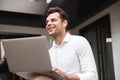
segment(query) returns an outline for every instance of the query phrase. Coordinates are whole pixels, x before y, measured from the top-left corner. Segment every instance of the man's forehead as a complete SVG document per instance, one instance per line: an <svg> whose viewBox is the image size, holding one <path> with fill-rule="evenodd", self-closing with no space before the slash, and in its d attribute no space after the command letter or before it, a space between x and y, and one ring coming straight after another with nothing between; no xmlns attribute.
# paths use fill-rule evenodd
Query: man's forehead
<svg viewBox="0 0 120 80"><path fill-rule="evenodd" d="M54 18L59 17L60 19L60 14L57 12L50 14L47 18L47 19L52 18Z"/></svg>

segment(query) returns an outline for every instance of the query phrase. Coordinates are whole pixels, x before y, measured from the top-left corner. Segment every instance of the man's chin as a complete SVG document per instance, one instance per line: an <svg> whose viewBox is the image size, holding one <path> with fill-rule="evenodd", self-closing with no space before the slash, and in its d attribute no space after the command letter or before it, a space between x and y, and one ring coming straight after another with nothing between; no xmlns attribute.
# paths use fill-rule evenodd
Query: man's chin
<svg viewBox="0 0 120 80"><path fill-rule="evenodd" d="M54 37L56 35L53 33L49 33L49 37L50 36Z"/></svg>
<svg viewBox="0 0 120 80"><path fill-rule="evenodd" d="M49 33L49 36L53 36L53 33Z"/></svg>

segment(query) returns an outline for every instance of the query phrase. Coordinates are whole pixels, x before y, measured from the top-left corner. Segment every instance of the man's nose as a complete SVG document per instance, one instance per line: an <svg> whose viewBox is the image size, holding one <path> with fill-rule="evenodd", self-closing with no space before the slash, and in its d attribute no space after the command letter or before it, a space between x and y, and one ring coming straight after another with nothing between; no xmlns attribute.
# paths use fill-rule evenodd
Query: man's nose
<svg viewBox="0 0 120 80"><path fill-rule="evenodd" d="M53 22L49 21L46 23L46 26L50 26L52 23Z"/></svg>

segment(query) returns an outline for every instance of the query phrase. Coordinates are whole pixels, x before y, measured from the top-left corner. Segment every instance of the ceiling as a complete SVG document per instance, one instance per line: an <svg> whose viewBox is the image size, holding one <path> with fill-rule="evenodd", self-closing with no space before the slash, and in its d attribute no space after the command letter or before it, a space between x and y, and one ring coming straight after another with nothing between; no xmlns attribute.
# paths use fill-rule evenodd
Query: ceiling
<svg viewBox="0 0 120 80"><path fill-rule="evenodd" d="M84 21L91 17L102 10L111 5L115 2L119 0L52 0L52 2L46 7L48 8L52 6L58 6L64 9L68 14L70 20L68 28L70 30L74 28ZM45 15L43 15L39 14L40 15L33 13L35 14L30 14L34 12L35 12L35 11L27 13L27 14L25 13L13 12L9 11L4 11L0 10L0 24L18 25L23 26L34 27L38 27L45 28ZM44 10L43 5L42 8L38 8L36 12L39 13L39 12L41 9ZM29 2L31 6L33 6L37 4L34 2L35 4L34 5ZM24 12L27 10L28 12L28 6L25 11L24 9ZM15 1L19 2L17 0L13 0L13 2ZM13 7L10 9L14 9L16 7ZM7 3L10 3L9 0L5 0L9 2ZM38 3L37 6L36 7L40 5ZM8 8L10 7L7 4ZM3 8L7 8L5 7L7 6L3 7ZM21 8L23 9L23 5ZM19 10L21 9L17 9L15 10ZM1 1L6 1L4 0L3 0ZM12 2L11 5L13 4ZM22 2L21 4L23 4ZM21 6L20 4L19 6ZM16 6L17 8L17 5Z"/></svg>

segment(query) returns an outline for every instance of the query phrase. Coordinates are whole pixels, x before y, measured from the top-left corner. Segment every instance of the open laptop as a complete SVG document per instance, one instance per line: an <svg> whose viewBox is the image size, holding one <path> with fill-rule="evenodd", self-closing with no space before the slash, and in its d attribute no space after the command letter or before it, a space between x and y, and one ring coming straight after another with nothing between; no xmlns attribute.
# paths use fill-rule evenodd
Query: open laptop
<svg viewBox="0 0 120 80"><path fill-rule="evenodd" d="M44 36L39 36L35 37L20 38L12 39L4 39L3 38L2 43L4 50L7 60L9 69L10 71L17 74L22 77L26 79L31 79L37 75L45 75L49 77L54 78L58 80L65 80L65 78L59 74L53 71L52 70L52 66L50 60L49 52L48 49L49 49L48 44L47 38Z"/></svg>

